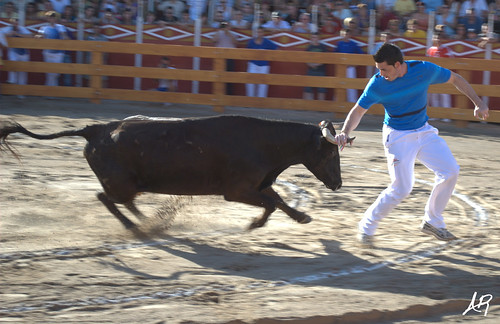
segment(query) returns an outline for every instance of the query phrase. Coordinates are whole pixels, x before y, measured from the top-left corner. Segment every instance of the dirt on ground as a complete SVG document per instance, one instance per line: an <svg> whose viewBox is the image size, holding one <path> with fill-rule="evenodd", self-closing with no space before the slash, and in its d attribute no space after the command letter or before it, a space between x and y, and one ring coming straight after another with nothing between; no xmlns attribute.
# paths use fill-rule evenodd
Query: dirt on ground
<svg viewBox="0 0 500 324"><path fill-rule="evenodd" d="M447 323L500 323L500 247L499 243L500 189L500 125L470 122L467 128L458 128L452 123L432 121L449 145L461 167L459 182L444 215L448 228L460 239L446 244L419 232L425 204L433 184L433 174L417 162L415 187L411 195L382 221L377 233L375 249L361 249L355 242L356 226L364 211L389 183L381 139L381 117L367 115L353 135L357 137L355 144L341 151L343 188L335 192L330 191L302 165L293 166L280 175L274 187L289 204L313 217L310 224L298 224L279 210L274 213L265 227L248 231L250 222L263 211L259 208L227 201L217 196L190 197L143 194L135 202L149 219L139 225L144 235L137 235L123 227L95 197L102 188L83 156L84 139L72 136L43 142L17 133L8 138L21 157L20 161L7 151L0 154L0 322L41 323L404 323L440 322ZM79 99L18 98L4 95L0 100L0 119L13 119L33 132L44 134L120 119L136 114L167 117L187 117L216 115L209 106L171 105L109 101L95 105ZM340 123L344 120L329 113L227 107L225 113L314 123L327 119Z"/></svg>

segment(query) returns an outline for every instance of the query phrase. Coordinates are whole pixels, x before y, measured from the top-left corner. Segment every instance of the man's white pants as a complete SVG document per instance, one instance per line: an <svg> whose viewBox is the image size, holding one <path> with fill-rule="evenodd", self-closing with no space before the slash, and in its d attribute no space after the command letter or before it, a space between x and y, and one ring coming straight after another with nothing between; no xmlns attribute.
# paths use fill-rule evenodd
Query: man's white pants
<svg viewBox="0 0 500 324"><path fill-rule="evenodd" d="M8 82L13 84L26 85L27 83L27 76L28 76L27 72L23 72L9 71L8 76ZM25 61L25 62L29 60L29 53L23 54L25 55L20 55L13 50L15 49L10 49L8 52L8 59L11 61Z"/></svg>
<svg viewBox="0 0 500 324"><path fill-rule="evenodd" d="M426 123L426 125L416 130L402 131L395 130L384 124L383 136L388 168L391 179L391 185L383 191L372 205L368 208L359 224L359 231L369 235L374 235L379 222L384 217L406 197L410 194L415 181L414 174L414 164L417 159L435 173L435 183L425 208L424 220L438 228L446 228L442 214L453 192L459 173L459 167L448 146L444 140L438 136L438 130Z"/></svg>
<svg viewBox="0 0 500 324"><path fill-rule="evenodd" d="M52 63L63 63L64 57L64 52L59 52L53 53L46 50L43 51L44 60L45 62ZM46 80L45 85L50 86L57 86L59 85L58 78L59 77L59 73L47 73L46 76Z"/></svg>
<svg viewBox="0 0 500 324"><path fill-rule="evenodd" d="M267 97L268 89L268 85L266 84L246 84L246 95L250 97ZM247 72L252 73L257 73L268 74L270 71L270 65L268 65L260 66L250 62L248 62L248 65Z"/></svg>

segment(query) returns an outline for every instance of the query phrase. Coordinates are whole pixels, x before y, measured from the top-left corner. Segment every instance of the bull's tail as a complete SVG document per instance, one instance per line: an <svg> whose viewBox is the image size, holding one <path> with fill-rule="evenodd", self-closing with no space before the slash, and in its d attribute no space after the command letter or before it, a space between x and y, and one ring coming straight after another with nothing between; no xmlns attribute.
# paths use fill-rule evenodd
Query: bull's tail
<svg viewBox="0 0 500 324"><path fill-rule="evenodd" d="M45 140L53 139L61 137L70 136L81 136L87 139L92 134L91 130L92 126L88 126L84 128L73 130L64 131L51 134L44 135L36 134L26 129L18 123L11 121L0 121L0 152L7 150L11 152L16 158L20 158L14 150L12 146L7 142L8 135L15 133L21 133L29 136L36 139Z"/></svg>

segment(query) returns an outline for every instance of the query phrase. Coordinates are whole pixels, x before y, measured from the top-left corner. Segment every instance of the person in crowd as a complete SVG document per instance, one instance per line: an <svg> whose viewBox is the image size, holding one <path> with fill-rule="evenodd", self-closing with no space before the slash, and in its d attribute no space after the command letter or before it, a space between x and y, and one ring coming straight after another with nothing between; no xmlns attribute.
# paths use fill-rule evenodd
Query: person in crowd
<svg viewBox="0 0 500 324"><path fill-rule="evenodd" d="M61 16L60 21L63 23L67 23L76 22L77 17L76 16L74 9L75 8L71 5L67 5L69 6L66 6L61 14Z"/></svg>
<svg viewBox="0 0 500 324"><path fill-rule="evenodd" d="M407 22L407 29L404 33L403 36L407 38L426 38L427 36L427 32L421 29L416 19L409 19Z"/></svg>
<svg viewBox="0 0 500 324"><path fill-rule="evenodd" d="M249 26L253 23L254 17L254 9L251 3L247 2L244 2L242 5L241 9L243 16L243 20L247 21Z"/></svg>
<svg viewBox="0 0 500 324"><path fill-rule="evenodd" d="M453 57L453 53L447 47L443 46L442 41L442 34L438 32L438 33L434 34L432 39L433 43L431 47L427 50L426 55L430 57ZM429 93L429 102L432 107L440 107L451 108L451 95L449 94L433 93ZM450 119L442 119L446 122L450 122Z"/></svg>
<svg viewBox="0 0 500 324"><path fill-rule="evenodd" d="M477 34L475 29L473 28L469 28L468 30L467 28L466 39L464 40L474 42L478 40L478 34Z"/></svg>
<svg viewBox="0 0 500 324"><path fill-rule="evenodd" d="M443 25L444 27L444 32L450 37L455 34L455 30L457 22L457 17L455 13L454 13L450 10L450 6L448 4L444 4L436 15L435 17L436 21L436 25Z"/></svg>
<svg viewBox="0 0 500 324"><path fill-rule="evenodd" d="M416 3L417 8L416 12L412 14L411 19L413 19L417 21L417 25L418 25L420 29L425 30L429 29L428 28L429 19L429 15L426 11L426 4L420 1Z"/></svg>
<svg viewBox="0 0 500 324"><path fill-rule="evenodd" d="M455 40L466 40L467 36L467 30L465 26L465 25L458 23L460 24L457 24L456 32L455 33L451 38Z"/></svg>
<svg viewBox="0 0 500 324"><path fill-rule="evenodd" d="M276 44L264 37L265 31L263 27L259 26L256 32L256 36L249 41L246 47L250 49L275 50L279 47ZM252 60L248 62L247 73L257 73L268 74L270 71L270 62L266 60ZM250 97L267 97L268 89L268 84L246 84L246 95Z"/></svg>
<svg viewBox="0 0 500 324"><path fill-rule="evenodd" d="M173 16L174 16L179 20L183 11L187 8L184 2L180 0L166 0L168 1L163 1L159 4L157 6L157 10L161 12L164 12L167 8L171 7L173 12Z"/></svg>
<svg viewBox="0 0 500 324"><path fill-rule="evenodd" d="M221 23L225 21L223 11L217 10L219 11L215 11L212 23L211 22L211 27L214 28L219 28Z"/></svg>
<svg viewBox="0 0 500 324"><path fill-rule="evenodd" d="M384 7L385 10L390 11L394 11L394 7L396 0L377 0L375 1L376 5L377 10L378 9L382 7Z"/></svg>
<svg viewBox="0 0 500 324"><path fill-rule="evenodd" d="M129 8L125 8L122 13L120 21L121 24L126 25L135 25L136 23L136 19L135 21L133 10Z"/></svg>
<svg viewBox="0 0 500 324"><path fill-rule="evenodd" d="M164 92L173 92L177 91L177 82L176 80L168 79L159 79L158 81L158 85L156 89L157 91ZM160 61L159 65L158 66L159 68L170 69L176 69L172 66L171 65L171 61L169 57L163 56ZM165 102L164 105L167 106L171 105L171 103Z"/></svg>
<svg viewBox="0 0 500 324"><path fill-rule="evenodd" d="M237 48L237 40L235 36L231 32L231 27L229 23L225 21L221 22L218 30L214 35L213 39L215 47L230 48ZM226 71L235 71L234 60L232 59L226 59ZM227 82L226 87L226 94L230 95L233 94L233 84Z"/></svg>
<svg viewBox="0 0 500 324"><path fill-rule="evenodd" d="M38 8L40 9L38 12L38 19L46 19L46 13L49 12L56 12L56 16L58 20L60 16L61 15L54 10L52 2L49 0L43 0L43 1L40 7Z"/></svg>
<svg viewBox="0 0 500 324"><path fill-rule="evenodd" d="M472 30L478 35L481 31L481 26L483 22L482 18L477 15L475 10L474 8L470 8L466 10L466 14L464 17L460 17L459 19L459 23L464 25L467 31Z"/></svg>
<svg viewBox="0 0 500 324"><path fill-rule="evenodd" d="M26 4L25 13L25 19L28 20L35 20L39 19L38 12L38 4L35 2L29 2Z"/></svg>
<svg viewBox="0 0 500 324"><path fill-rule="evenodd" d="M181 14L181 16L178 22L178 24L179 26L190 27L194 25L194 21L191 18L189 11L189 9L185 9Z"/></svg>
<svg viewBox="0 0 500 324"><path fill-rule="evenodd" d="M236 28L245 29L250 27L250 23L246 20L244 18L243 13L241 10L237 9L235 10L233 10L233 19L229 22L231 27L234 28Z"/></svg>
<svg viewBox="0 0 500 324"><path fill-rule="evenodd" d="M291 27L288 22L284 21L282 18L281 14L278 12L273 12L272 15L272 19L264 24L265 25L262 25L266 31L275 32L283 30L290 30Z"/></svg>
<svg viewBox="0 0 500 324"><path fill-rule="evenodd" d="M352 17L347 17L349 18L345 18L343 24L344 28L349 29L351 33L351 36L354 37L361 36L361 32L358 25L356 18Z"/></svg>
<svg viewBox="0 0 500 324"><path fill-rule="evenodd" d="M444 1L442 0L420 0L425 4L426 10L426 12L429 13L432 11L436 12L436 10L437 12L442 5L443 5Z"/></svg>
<svg viewBox="0 0 500 324"><path fill-rule="evenodd" d="M287 22L292 26L298 21L299 21L299 14L298 7L293 0L290 0L286 2L285 11L283 20Z"/></svg>
<svg viewBox="0 0 500 324"><path fill-rule="evenodd" d="M263 17L263 21L260 25L270 20L271 20L272 16L271 1L269 0L262 0L261 2L260 9L260 13Z"/></svg>
<svg viewBox="0 0 500 324"><path fill-rule="evenodd" d="M351 33L349 29L342 29L339 35L343 38L337 44L337 48L333 51L339 53L364 54L364 53L357 43L351 39ZM348 102L355 102L357 97L357 89L347 89L347 98ZM356 78L356 66L348 66L346 70L346 78Z"/></svg>
<svg viewBox="0 0 500 324"><path fill-rule="evenodd" d="M336 34L340 32L340 31L343 27L343 22L339 20L339 19L332 15L329 15L325 17L326 18L322 21L321 28L321 33L324 34Z"/></svg>
<svg viewBox="0 0 500 324"><path fill-rule="evenodd" d="M306 50L310 52L329 52L325 45L320 42L320 37L318 33L312 33L310 37L310 43ZM314 91L316 91L318 100L325 100L327 89L322 87L317 88L309 87L304 88L303 98L307 100L314 100ZM326 76L326 65L321 63L307 63L307 70L306 75L311 76Z"/></svg>
<svg viewBox="0 0 500 324"><path fill-rule="evenodd" d="M391 42L392 38L393 38L391 34L387 32L382 32L380 35L379 41L375 43L373 48L370 52L371 55L374 55L380 48L383 44Z"/></svg>
<svg viewBox="0 0 500 324"><path fill-rule="evenodd" d="M342 0L336 0L334 10L332 11L332 15L336 17L342 21L344 21L344 19L349 17L353 17L353 12L347 7L347 3Z"/></svg>
<svg viewBox="0 0 500 324"><path fill-rule="evenodd" d="M311 33L313 30L313 25L311 22L311 18L309 13L305 12L304 12L300 14L298 22L295 22L291 29L291 31L298 33Z"/></svg>
<svg viewBox="0 0 500 324"><path fill-rule="evenodd" d="M50 11L46 13L47 23L40 28L36 37L40 38L51 39L57 39L68 40L68 32L65 26L61 24L57 23L58 19L58 14L54 11ZM64 59L64 50L44 49L42 53L43 53L44 61L50 63L62 63ZM59 84L58 80L59 74L57 73L47 73L46 78L45 85L52 86L58 86Z"/></svg>
<svg viewBox="0 0 500 324"><path fill-rule="evenodd" d="M386 10L384 6L379 6L376 11L377 27L380 30L384 31L388 29L389 29L389 25L390 21L396 19L399 21L399 19L397 16L394 12L390 10ZM398 29L402 27L398 25Z"/></svg>
<svg viewBox="0 0 500 324"><path fill-rule="evenodd" d="M393 9L394 11L402 21L404 21L408 20L411 15L417 10L416 5L414 0L396 0L394 4L394 8Z"/></svg>
<svg viewBox="0 0 500 324"><path fill-rule="evenodd" d="M116 18L115 13L111 8L106 8L104 13L100 20L101 24L104 25L116 25L120 24L120 23L119 19Z"/></svg>
<svg viewBox="0 0 500 324"><path fill-rule="evenodd" d="M71 0L51 0L49 1L53 4L52 5L53 10L57 12L61 15L63 14L67 6L72 6Z"/></svg>
<svg viewBox="0 0 500 324"><path fill-rule="evenodd" d="M369 29L370 25L370 15L368 10L368 6L364 3L361 3L357 5L358 10L356 11L355 16L359 31L361 36L367 36L368 34Z"/></svg>
<svg viewBox="0 0 500 324"><path fill-rule="evenodd" d="M152 11L148 11L146 14L144 21L144 25L152 25L157 24L156 14Z"/></svg>
<svg viewBox="0 0 500 324"><path fill-rule="evenodd" d="M488 5L486 0L466 0L461 3L459 14L459 17L462 17L467 16L467 10L470 9L474 9L474 13L482 19L487 19L489 10Z"/></svg>
<svg viewBox="0 0 500 324"><path fill-rule="evenodd" d="M11 25L3 28L0 31L2 33L7 37L19 37L26 38L33 37L32 33L25 27L19 25L19 20L16 18L12 18L8 21L10 21ZM25 62L29 61L30 57L29 50L22 48L15 48L9 47L8 50L8 57L7 55L9 61L21 61ZM8 76L7 82L12 84L27 85L28 74L27 72L19 71L9 71ZM19 94L18 98L22 99L25 97Z"/></svg>
<svg viewBox="0 0 500 324"><path fill-rule="evenodd" d="M232 11L233 10L232 5L231 6L232 1L226 0L218 0L218 2L216 4L216 9L217 11L221 11L223 16L223 21L229 21L231 18L233 14Z"/></svg>
<svg viewBox="0 0 500 324"><path fill-rule="evenodd" d="M0 13L0 18L7 19L9 19L18 18L18 14L17 9L12 1L10 1L6 3L5 4L2 9L3 9Z"/></svg>
<svg viewBox="0 0 500 324"><path fill-rule="evenodd" d="M92 24L98 19L96 14L96 10L94 6L90 5L89 5L85 7L84 11L84 15L82 19L84 23Z"/></svg>
<svg viewBox="0 0 500 324"><path fill-rule="evenodd" d="M393 37L398 37L402 36L402 33L400 27L400 20L398 19L391 19L388 24L388 29L384 31L389 34Z"/></svg>
<svg viewBox="0 0 500 324"><path fill-rule="evenodd" d="M499 37L499 35L493 31L490 32L489 25L488 23L484 23L481 29L481 33L477 35L478 39L481 42L477 45L482 48L483 48L489 43L494 43L498 41Z"/></svg>
<svg viewBox="0 0 500 324"><path fill-rule="evenodd" d="M417 159L435 173L435 183L424 210L420 231L443 241L455 240L458 238L448 231L442 214L452 195L457 182L460 168L446 143L438 134L438 130L428 124L427 107L427 94L429 85L444 83L451 84L474 103L475 107L473 114L478 119L487 119L489 115L489 108L477 95L469 83L461 76L432 62L405 60L401 51L395 44L385 43L374 56L375 66L381 71L370 79L362 94L347 116L341 131L335 135L335 142L340 146L347 145L351 132L356 129L364 115L373 104L383 104L385 111L383 131L383 141L388 170L391 178L391 184L381 192L373 204L367 209L358 225L358 241L363 248L374 248L374 235L381 220L386 216L411 193L414 181L414 164Z"/></svg>

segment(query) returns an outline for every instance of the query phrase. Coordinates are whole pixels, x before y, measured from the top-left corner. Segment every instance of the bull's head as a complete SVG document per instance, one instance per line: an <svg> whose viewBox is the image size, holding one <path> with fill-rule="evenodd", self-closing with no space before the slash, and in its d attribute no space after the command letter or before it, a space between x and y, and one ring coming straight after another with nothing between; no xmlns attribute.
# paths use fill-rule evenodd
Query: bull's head
<svg viewBox="0 0 500 324"><path fill-rule="evenodd" d="M333 125L331 122L323 121L319 125L320 131L316 132L315 138L317 145L315 145L315 150L311 154L310 160L304 164L316 177L324 183L326 187L333 190L337 190L341 188L342 184L340 164L339 148L335 139L335 130Z"/></svg>

